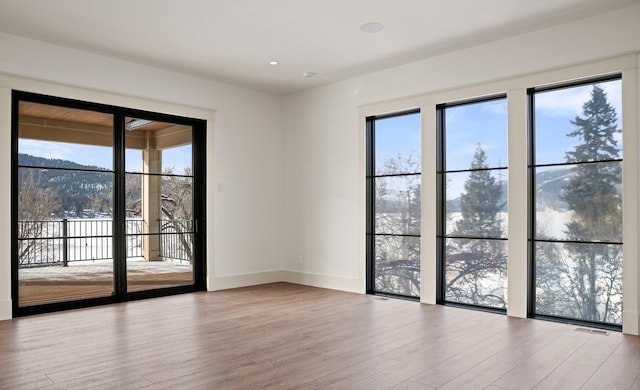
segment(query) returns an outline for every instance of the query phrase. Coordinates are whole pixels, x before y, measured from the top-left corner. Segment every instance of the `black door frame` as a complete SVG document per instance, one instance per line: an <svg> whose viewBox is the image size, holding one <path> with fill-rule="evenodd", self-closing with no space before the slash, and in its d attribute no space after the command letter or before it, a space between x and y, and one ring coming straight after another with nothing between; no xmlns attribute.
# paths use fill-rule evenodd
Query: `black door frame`
<svg viewBox="0 0 640 390"><path fill-rule="evenodd" d="M185 117L142 110L83 101L14 90L12 94L12 109L11 178L11 252L11 289L13 317L86 307L154 297L201 291L206 290L206 200L205 196L206 182L206 120ZM114 295L110 296L49 303L30 306L20 306L19 297L18 258L18 150L19 128L19 101L24 101L105 113L113 115L113 208L113 255ZM194 281L191 285L178 286L131 292L127 292L125 206L125 117L132 117L192 126L193 211L194 225L193 252L193 269Z"/></svg>

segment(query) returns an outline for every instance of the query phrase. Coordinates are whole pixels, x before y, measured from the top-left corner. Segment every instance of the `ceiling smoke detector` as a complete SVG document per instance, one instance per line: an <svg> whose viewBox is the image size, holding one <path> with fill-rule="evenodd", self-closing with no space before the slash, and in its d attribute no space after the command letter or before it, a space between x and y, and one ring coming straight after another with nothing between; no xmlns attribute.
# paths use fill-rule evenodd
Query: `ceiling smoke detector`
<svg viewBox="0 0 640 390"><path fill-rule="evenodd" d="M365 33L376 33L381 31L384 29L384 25L380 23L376 22L367 22L369 23L365 23L360 26L360 30Z"/></svg>

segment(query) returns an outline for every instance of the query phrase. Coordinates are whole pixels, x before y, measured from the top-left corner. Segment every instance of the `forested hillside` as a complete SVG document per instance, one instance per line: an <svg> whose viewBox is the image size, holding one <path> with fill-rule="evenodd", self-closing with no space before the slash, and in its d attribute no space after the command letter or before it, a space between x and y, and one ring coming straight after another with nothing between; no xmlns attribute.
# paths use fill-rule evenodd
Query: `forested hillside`
<svg viewBox="0 0 640 390"><path fill-rule="evenodd" d="M37 157L26 154L19 154L18 159L20 180L33 180L36 187L42 191L56 197L58 206L52 213L58 216L79 216L92 217L99 213L110 213L113 179L113 173L99 167L83 165L66 160Z"/></svg>

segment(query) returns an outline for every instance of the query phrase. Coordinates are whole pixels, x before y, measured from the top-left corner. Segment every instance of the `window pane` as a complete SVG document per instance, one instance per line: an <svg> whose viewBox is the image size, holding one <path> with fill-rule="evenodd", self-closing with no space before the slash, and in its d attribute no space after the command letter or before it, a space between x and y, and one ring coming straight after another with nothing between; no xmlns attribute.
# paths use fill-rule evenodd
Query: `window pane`
<svg viewBox="0 0 640 390"><path fill-rule="evenodd" d="M187 247L192 248L193 234L161 234L139 235L127 235L127 291L131 292L154 289L189 285L194 283L194 274L190 256L183 249ZM149 252L158 254L158 260L146 261L143 256L145 247L149 247Z"/></svg>
<svg viewBox="0 0 640 390"><path fill-rule="evenodd" d="M507 131L506 98L476 102L455 106L444 107L443 138L445 154L443 195L445 212L440 238L445 242L441 260L444 274L443 293L445 301L501 309L506 309L506 268L507 260L506 241L498 239L507 237L508 210Z"/></svg>
<svg viewBox="0 0 640 390"><path fill-rule="evenodd" d="M407 234L420 235L420 175L407 175L409 176L380 177L375 179L376 183L375 217L376 229L376 233L393 234Z"/></svg>
<svg viewBox="0 0 640 390"><path fill-rule="evenodd" d="M127 149L125 153L125 168L126 172L136 172L138 173L143 172L143 157L142 150Z"/></svg>
<svg viewBox="0 0 640 390"><path fill-rule="evenodd" d="M535 164L549 164L565 162L596 161L622 158L622 139L621 130L618 125L621 118L621 80L615 80L596 84L592 84L537 93L535 95ZM591 133L586 133L586 140L590 140L591 134L599 134L598 138L604 134L603 130L611 127L612 131L606 131L611 140L599 144L605 148L580 148L581 144L586 146L584 129L589 120L597 118L599 131Z"/></svg>
<svg viewBox="0 0 640 390"><path fill-rule="evenodd" d="M618 120L621 98L621 81L614 81L594 83L537 93L533 96L534 109L534 162L547 165L533 168L535 197L534 209L535 217L535 240L544 240L548 242L534 242L532 248L535 271L535 313L579 320L619 325L621 321L622 277L622 229L622 167L621 130Z"/></svg>
<svg viewBox="0 0 640 390"><path fill-rule="evenodd" d="M373 177L367 177L367 203L374 207L367 207L367 263L371 268L367 267L367 289L379 292L407 296L420 297L420 271L421 177L420 172L421 126L419 113L406 113L395 116L380 118L368 118L368 127L373 132L368 132L367 147L367 175L371 175L370 167L375 167Z"/></svg>
<svg viewBox="0 0 640 390"><path fill-rule="evenodd" d="M448 301L503 309L506 308L507 298L506 290L507 284L507 242L503 240L469 239L446 239L445 265L446 269L445 280L445 299Z"/></svg>
<svg viewBox="0 0 640 390"><path fill-rule="evenodd" d="M536 278L536 313L547 315L621 325L622 309L622 245L605 244L559 243L537 242L535 246Z"/></svg>
<svg viewBox="0 0 640 390"><path fill-rule="evenodd" d="M536 190L535 195L536 223L536 238L557 240L622 242L622 203L621 162L609 162L536 168L535 173Z"/></svg>
<svg viewBox="0 0 640 390"><path fill-rule="evenodd" d="M507 130L506 99L498 99L489 101L450 107L445 108L446 144L446 171L470 169L474 154L478 147L482 148L486 154L486 168L507 167Z"/></svg>
<svg viewBox="0 0 640 390"><path fill-rule="evenodd" d="M191 144L190 144L177 147L164 149L162 153L163 173L170 173L180 175L192 175L192 152Z"/></svg>
<svg viewBox="0 0 640 390"><path fill-rule="evenodd" d="M474 237L484 237L507 238L507 170L501 169L499 170L485 170L466 172L446 173L446 209L445 228L447 235Z"/></svg>
<svg viewBox="0 0 640 390"><path fill-rule="evenodd" d="M402 115L381 119L375 120L375 163L377 175L387 174L408 173L417 173L421 172L420 150L421 144L421 138L420 113Z"/></svg>
<svg viewBox="0 0 640 390"><path fill-rule="evenodd" d="M125 120L127 132L125 140L126 148L126 187L127 225L127 292L169 287L190 285L194 283L193 252L193 234L194 230L193 211L192 128L181 124L153 121L142 118L127 117Z"/></svg>
<svg viewBox="0 0 640 390"><path fill-rule="evenodd" d="M19 117L18 164L47 168L84 169L113 170L112 156L113 136L113 115L86 110L22 101L19 104Z"/></svg>
<svg viewBox="0 0 640 390"><path fill-rule="evenodd" d="M113 278L113 115L99 112L31 102L19 101L17 218L18 232L17 243L18 303L20 307L66 301L109 296L114 293Z"/></svg>
<svg viewBox="0 0 640 390"><path fill-rule="evenodd" d="M128 117L125 120L126 133L125 138L126 151L125 158L127 172L134 173L191 175L192 167L192 127L188 126L165 122L159 122L143 119Z"/></svg>
<svg viewBox="0 0 640 390"><path fill-rule="evenodd" d="M418 297L420 293L420 237L375 236L375 291L407 296L413 296Z"/></svg>

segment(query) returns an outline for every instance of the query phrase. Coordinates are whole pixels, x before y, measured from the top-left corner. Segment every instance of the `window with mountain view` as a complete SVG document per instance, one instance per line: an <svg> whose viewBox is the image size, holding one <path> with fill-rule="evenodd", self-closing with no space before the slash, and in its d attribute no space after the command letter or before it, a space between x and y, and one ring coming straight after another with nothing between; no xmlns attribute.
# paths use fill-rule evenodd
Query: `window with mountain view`
<svg viewBox="0 0 640 390"><path fill-rule="evenodd" d="M13 286L14 312L19 315L182 292L198 291L204 288L203 225L198 230L198 218L203 215L204 197L204 121L15 91L14 104L16 114L13 119L15 148L14 165L14 195Z"/></svg>
<svg viewBox="0 0 640 390"><path fill-rule="evenodd" d="M17 170L18 174L17 211L19 300L20 306L25 306L110 296L114 294L113 255L113 190L114 186L113 151L113 115L109 113L26 101L21 101L19 105ZM80 264L91 264L92 268L77 266Z"/></svg>
<svg viewBox="0 0 640 390"><path fill-rule="evenodd" d="M420 152L421 140L420 112L414 111L392 115L367 118L367 288L369 292L415 297L420 296L420 266L421 156Z"/></svg>
<svg viewBox="0 0 640 390"><path fill-rule="evenodd" d="M477 101L439 105L438 110L440 142L439 175L441 198L441 216L439 226L439 254L442 270L441 301L506 310L507 300L507 131L506 98L496 97Z"/></svg>
<svg viewBox="0 0 640 390"><path fill-rule="evenodd" d="M533 286L534 315L556 317L618 326L622 323L622 154L621 141L622 131L619 120L621 116L621 82L619 76L594 81L549 88L533 89L529 91L532 110L531 153L532 238Z"/></svg>

